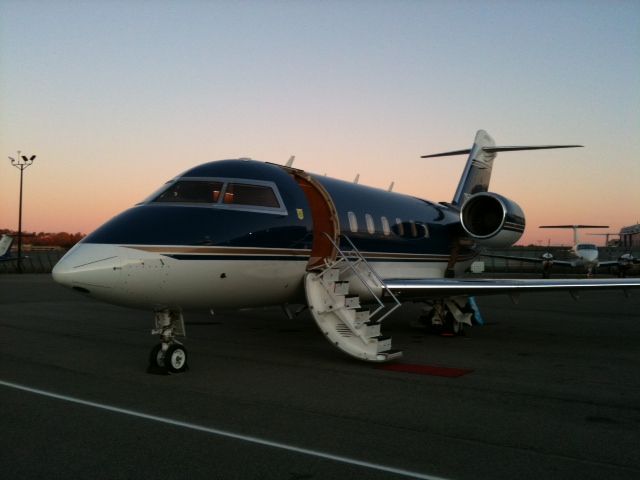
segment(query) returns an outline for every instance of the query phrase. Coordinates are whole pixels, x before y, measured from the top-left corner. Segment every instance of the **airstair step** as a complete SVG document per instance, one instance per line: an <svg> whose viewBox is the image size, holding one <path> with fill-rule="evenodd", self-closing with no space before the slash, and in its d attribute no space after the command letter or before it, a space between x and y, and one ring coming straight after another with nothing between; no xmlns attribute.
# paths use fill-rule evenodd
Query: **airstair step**
<svg viewBox="0 0 640 480"><path fill-rule="evenodd" d="M335 268L326 269L322 276L322 279L325 284L326 285L330 283L334 283L339 281L340 271L339 269Z"/></svg>
<svg viewBox="0 0 640 480"><path fill-rule="evenodd" d="M393 349L385 351L379 353L379 355L383 355L386 357L385 360L391 360L396 359L402 357L403 353L401 350Z"/></svg>
<svg viewBox="0 0 640 480"><path fill-rule="evenodd" d="M379 335L381 336L376 337L377 343L377 349L378 353L384 352L389 350L391 349L391 345L392 339L390 336L385 336Z"/></svg>
<svg viewBox="0 0 640 480"><path fill-rule="evenodd" d="M364 324L364 326L366 334L365 336L369 338L376 338L380 336L381 323L368 322Z"/></svg>
<svg viewBox="0 0 640 480"><path fill-rule="evenodd" d="M360 308L360 301L359 296L355 295L353 296L346 296L345 299L345 307L349 309L356 309Z"/></svg>
<svg viewBox="0 0 640 480"><path fill-rule="evenodd" d="M333 293L337 295L344 295L346 296L349 292L349 281L337 281L333 283Z"/></svg>

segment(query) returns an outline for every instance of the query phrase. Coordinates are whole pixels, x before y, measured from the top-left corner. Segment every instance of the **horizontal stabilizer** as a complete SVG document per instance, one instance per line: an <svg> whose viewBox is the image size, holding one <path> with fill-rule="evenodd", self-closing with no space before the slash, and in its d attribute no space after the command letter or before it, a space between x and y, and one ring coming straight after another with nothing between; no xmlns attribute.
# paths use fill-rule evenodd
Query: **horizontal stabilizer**
<svg viewBox="0 0 640 480"><path fill-rule="evenodd" d="M583 145L546 145L542 146L486 146L481 148L482 151L489 153L493 153L515 151L537 150L546 149L575 148L583 147ZM428 158L450 156L469 154L472 150L469 149L460 150L420 156L422 158Z"/></svg>
<svg viewBox="0 0 640 480"><path fill-rule="evenodd" d="M421 158L430 158L437 157L452 156L468 154L471 152L471 149L466 149L464 150L460 150L441 153L421 156Z"/></svg>
<svg viewBox="0 0 640 480"><path fill-rule="evenodd" d="M588 228L609 228L609 226L595 225L545 225L543 226L539 226L539 228L555 228L553 229L560 228L583 229Z"/></svg>

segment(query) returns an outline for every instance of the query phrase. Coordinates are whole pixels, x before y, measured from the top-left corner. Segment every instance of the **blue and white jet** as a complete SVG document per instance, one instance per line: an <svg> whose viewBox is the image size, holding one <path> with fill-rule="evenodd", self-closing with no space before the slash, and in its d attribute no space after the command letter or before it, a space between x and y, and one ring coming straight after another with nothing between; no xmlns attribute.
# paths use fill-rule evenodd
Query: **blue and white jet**
<svg viewBox="0 0 640 480"><path fill-rule="evenodd" d="M381 334L381 321L404 300L423 301L431 307L429 323L455 331L471 323L474 311L468 297L489 294L510 294L542 290L623 289L640 287L638 279L576 280L482 280L459 278L484 246L507 247L515 243L524 232L525 218L520 206L508 198L488 191L494 158L498 152L574 147L579 145L500 147L485 131L478 131L472 148L428 156L469 155L452 202L438 203L411 196L318 175L287 166L244 159L224 160L201 164L172 179L142 202L115 217L82 240L64 256L52 271L55 281L91 297L118 305L152 310L155 315L155 332L161 340L151 351L149 366L180 373L187 367L187 349L177 338L185 334L183 311L233 309L274 305L305 305L330 343L349 355L365 361L384 362L402 355L391 347L391 338Z"/></svg>

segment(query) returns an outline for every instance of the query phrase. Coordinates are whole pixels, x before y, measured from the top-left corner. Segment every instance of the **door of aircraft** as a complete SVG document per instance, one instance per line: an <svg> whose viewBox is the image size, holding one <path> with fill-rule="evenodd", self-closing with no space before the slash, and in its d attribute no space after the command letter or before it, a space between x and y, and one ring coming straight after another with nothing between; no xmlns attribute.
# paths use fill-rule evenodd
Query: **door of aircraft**
<svg viewBox="0 0 640 480"><path fill-rule="evenodd" d="M307 266L307 270L311 270L323 266L326 261L331 261L335 260L337 253L336 249L328 237L330 237L337 245L340 232L339 223L337 213L334 204L329 195L322 185L305 172L301 170L288 168L289 173L292 175L305 194L311 209L313 224L313 234L312 251Z"/></svg>

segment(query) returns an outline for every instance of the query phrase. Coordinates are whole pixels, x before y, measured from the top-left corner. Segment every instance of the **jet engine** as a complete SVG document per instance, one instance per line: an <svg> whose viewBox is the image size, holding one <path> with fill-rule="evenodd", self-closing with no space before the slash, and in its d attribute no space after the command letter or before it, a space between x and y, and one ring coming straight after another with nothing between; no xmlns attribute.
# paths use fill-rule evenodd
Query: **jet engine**
<svg viewBox="0 0 640 480"><path fill-rule="evenodd" d="M525 217L520 207L514 202L498 194L486 192L481 192L473 195L466 200L462 206L460 213L461 223L464 230L477 244L484 247L503 248L511 246L518 241L524 231Z"/></svg>

